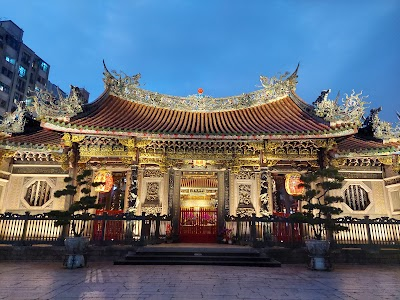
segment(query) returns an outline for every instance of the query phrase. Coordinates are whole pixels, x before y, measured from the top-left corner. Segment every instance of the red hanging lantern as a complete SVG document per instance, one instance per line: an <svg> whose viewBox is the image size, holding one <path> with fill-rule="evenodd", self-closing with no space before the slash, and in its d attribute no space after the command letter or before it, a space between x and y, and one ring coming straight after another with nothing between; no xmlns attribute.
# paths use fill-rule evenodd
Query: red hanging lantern
<svg viewBox="0 0 400 300"><path fill-rule="evenodd" d="M302 174L298 173L290 173L285 176L285 186L286 192L290 195L296 196L299 195L303 194L304 190L304 187L299 187L298 185L302 183L303 183L300 178Z"/></svg>
<svg viewBox="0 0 400 300"><path fill-rule="evenodd" d="M112 174L110 171L106 170L99 170L96 174L94 180L95 183L102 183L94 188L96 192L105 193L110 192L113 186L113 179Z"/></svg>
<svg viewBox="0 0 400 300"><path fill-rule="evenodd" d="M203 89L202 88L198 88L198 94L203 94Z"/></svg>

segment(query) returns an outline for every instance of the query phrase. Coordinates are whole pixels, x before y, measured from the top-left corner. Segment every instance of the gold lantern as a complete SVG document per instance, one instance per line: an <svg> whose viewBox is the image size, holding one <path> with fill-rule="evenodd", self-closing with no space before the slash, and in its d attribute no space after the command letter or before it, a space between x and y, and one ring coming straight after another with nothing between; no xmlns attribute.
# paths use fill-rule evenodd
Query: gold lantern
<svg viewBox="0 0 400 300"><path fill-rule="evenodd" d="M110 192L113 186L113 179L112 174L110 171L106 170L99 170L96 174L94 180L95 183L102 183L94 188L96 192L105 193Z"/></svg>
<svg viewBox="0 0 400 300"><path fill-rule="evenodd" d="M291 195L295 196L303 194L304 190L304 187L299 187L298 185L303 182L300 180L301 174L299 173L290 173L285 176L285 188L288 194Z"/></svg>

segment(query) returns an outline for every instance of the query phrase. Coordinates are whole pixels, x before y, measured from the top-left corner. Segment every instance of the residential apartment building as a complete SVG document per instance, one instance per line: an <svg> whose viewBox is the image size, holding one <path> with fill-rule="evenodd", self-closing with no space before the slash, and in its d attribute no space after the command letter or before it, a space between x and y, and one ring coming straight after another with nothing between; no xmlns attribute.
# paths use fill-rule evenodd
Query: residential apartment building
<svg viewBox="0 0 400 300"><path fill-rule="evenodd" d="M31 49L23 43L23 35L24 31L10 20L0 21L0 119L2 119L5 113L12 111L15 106L15 102L24 100L29 89L33 90L36 88L45 89L49 78L50 65L40 57Z"/></svg>

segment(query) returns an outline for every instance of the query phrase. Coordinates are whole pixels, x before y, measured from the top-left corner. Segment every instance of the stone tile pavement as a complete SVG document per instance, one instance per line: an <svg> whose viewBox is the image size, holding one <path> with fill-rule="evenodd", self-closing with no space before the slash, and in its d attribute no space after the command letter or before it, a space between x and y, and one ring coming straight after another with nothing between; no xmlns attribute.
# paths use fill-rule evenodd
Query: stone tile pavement
<svg viewBox="0 0 400 300"><path fill-rule="evenodd" d="M280 268L265 268L218 266L115 266L110 262L93 262L86 268L71 270L62 268L61 262L0 262L0 299L147 299L179 299L183 300L210 299L303 299L307 300L334 299L358 299L363 300L400 299L400 266L380 266L336 265L334 270L330 272L309 271L304 265L284 265Z"/></svg>

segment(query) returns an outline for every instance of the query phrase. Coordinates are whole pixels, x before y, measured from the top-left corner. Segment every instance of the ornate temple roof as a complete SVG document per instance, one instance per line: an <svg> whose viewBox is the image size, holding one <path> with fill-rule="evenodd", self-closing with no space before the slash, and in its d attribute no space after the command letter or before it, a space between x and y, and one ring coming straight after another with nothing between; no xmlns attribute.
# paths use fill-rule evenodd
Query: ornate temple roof
<svg viewBox="0 0 400 300"><path fill-rule="evenodd" d="M396 142L383 143L381 140L366 139L357 135L347 136L349 137L342 138L337 141L337 150L339 155L345 155L350 153L369 154L384 154L393 153L400 150L400 141Z"/></svg>
<svg viewBox="0 0 400 300"><path fill-rule="evenodd" d="M243 139L290 138L301 138L330 137L341 136L355 133L355 128L343 124L332 128L329 123L317 118L305 110L306 104L301 102L296 95L292 94L260 105L237 109L214 111L188 111L157 107L127 100L120 97L105 93L98 100L87 107L84 113L75 117L68 123L58 120L48 120L42 124L45 128L69 132L95 134L109 134L145 137L172 138L211 138L218 139L222 137L226 138Z"/></svg>
<svg viewBox="0 0 400 300"><path fill-rule="evenodd" d="M58 132L41 128L37 131L33 132L20 134L12 136L6 137L0 140L0 144L2 147L15 149L24 148L39 150L43 149L47 150L51 149L56 150L62 149L61 140L63 133Z"/></svg>
<svg viewBox="0 0 400 300"><path fill-rule="evenodd" d="M58 118L44 118L41 125L45 128L63 132L107 135L132 136L143 138L161 138L230 139L240 140L257 139L285 139L322 138L343 136L355 133L354 124L344 123L334 125L316 116L311 106L302 101L295 93L298 67L290 76L288 72L278 77L259 77L263 88L254 92L231 97L217 98L206 96L201 93L184 97L171 96L148 91L139 87L140 73L131 77L114 72L113 76L105 67L104 80L107 89L95 102L85 107L84 112L66 120Z"/></svg>

